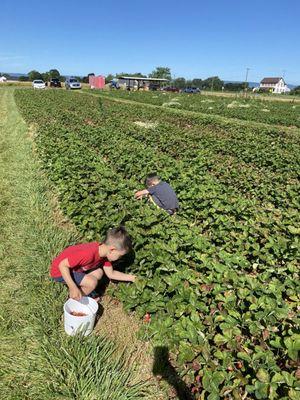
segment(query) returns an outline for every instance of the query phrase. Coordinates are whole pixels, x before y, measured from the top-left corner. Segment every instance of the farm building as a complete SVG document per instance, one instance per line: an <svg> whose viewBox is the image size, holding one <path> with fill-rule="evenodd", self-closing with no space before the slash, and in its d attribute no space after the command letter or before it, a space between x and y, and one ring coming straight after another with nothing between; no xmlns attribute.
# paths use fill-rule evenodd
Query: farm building
<svg viewBox="0 0 300 400"><path fill-rule="evenodd" d="M119 85L125 85L127 89L128 88L136 89L138 90L142 88L147 90L148 89L156 90L160 88L161 84L168 82L168 80L167 79L157 78L137 77L131 76L120 76L118 80Z"/></svg>
<svg viewBox="0 0 300 400"><path fill-rule="evenodd" d="M103 89L105 85L105 77L103 76L98 76L90 75L89 78L89 84L92 89Z"/></svg>
<svg viewBox="0 0 300 400"><path fill-rule="evenodd" d="M283 78L279 77L268 77L263 79L260 83L260 85L259 89L262 90L268 91L274 93L286 93L290 91Z"/></svg>

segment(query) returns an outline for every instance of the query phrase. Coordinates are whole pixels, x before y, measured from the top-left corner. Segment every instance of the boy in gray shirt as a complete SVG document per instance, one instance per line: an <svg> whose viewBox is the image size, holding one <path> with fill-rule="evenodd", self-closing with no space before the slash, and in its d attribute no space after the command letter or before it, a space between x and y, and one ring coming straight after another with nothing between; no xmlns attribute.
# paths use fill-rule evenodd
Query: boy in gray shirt
<svg viewBox="0 0 300 400"><path fill-rule="evenodd" d="M177 197L174 191L168 183L160 180L159 176L155 174L150 174L146 179L146 183L147 189L142 190L135 192L135 198L140 199L145 196L149 196L152 201L159 207L167 211L171 216L179 209L179 205Z"/></svg>

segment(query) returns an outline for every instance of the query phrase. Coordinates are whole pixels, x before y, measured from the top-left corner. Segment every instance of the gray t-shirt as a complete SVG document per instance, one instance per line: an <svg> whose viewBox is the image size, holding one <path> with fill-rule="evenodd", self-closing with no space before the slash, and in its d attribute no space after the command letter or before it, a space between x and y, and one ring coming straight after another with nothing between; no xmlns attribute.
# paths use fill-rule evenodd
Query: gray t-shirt
<svg viewBox="0 0 300 400"><path fill-rule="evenodd" d="M160 207L166 210L174 210L179 209L179 205L177 197L174 191L169 184L163 181L162 181L155 185L147 188L147 189L149 193L152 197L155 203Z"/></svg>

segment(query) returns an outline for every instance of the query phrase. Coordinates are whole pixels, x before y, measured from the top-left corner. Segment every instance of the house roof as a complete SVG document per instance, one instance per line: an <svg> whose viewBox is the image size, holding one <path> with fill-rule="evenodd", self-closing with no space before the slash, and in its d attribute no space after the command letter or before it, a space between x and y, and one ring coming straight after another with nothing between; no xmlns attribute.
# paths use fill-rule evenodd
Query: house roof
<svg viewBox="0 0 300 400"><path fill-rule="evenodd" d="M281 79L283 78L279 77L267 77L269 78L265 78L260 82L263 84L277 84L280 80Z"/></svg>

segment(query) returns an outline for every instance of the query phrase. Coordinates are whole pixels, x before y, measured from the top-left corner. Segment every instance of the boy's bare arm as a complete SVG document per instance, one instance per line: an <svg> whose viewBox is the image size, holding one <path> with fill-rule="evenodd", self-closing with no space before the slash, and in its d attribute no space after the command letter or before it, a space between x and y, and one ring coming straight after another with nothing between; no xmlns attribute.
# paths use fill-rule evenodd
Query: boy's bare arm
<svg viewBox="0 0 300 400"><path fill-rule="evenodd" d="M121 281L134 282L136 278L134 275L130 274L126 274L115 270L111 267L103 267L104 272L109 279L117 280Z"/></svg>
<svg viewBox="0 0 300 400"><path fill-rule="evenodd" d="M147 189L143 189L145 190L142 190L135 192L134 196L136 199L140 199L144 196L149 195L149 191Z"/></svg>
<svg viewBox="0 0 300 400"><path fill-rule="evenodd" d="M81 291L73 280L71 276L69 267L70 267L69 263L67 258L66 258L60 262L58 267L64 280L66 283L69 289L69 294L70 298L77 300L80 300L82 296L82 292Z"/></svg>

